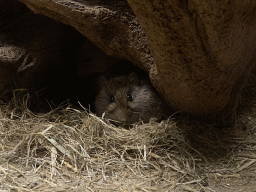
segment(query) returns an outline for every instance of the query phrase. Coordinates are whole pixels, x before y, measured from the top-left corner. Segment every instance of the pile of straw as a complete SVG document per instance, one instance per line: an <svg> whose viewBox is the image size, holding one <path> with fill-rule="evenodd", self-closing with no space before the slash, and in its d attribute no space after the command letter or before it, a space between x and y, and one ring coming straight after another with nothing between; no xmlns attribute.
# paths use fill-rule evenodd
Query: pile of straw
<svg viewBox="0 0 256 192"><path fill-rule="evenodd" d="M50 111L42 113L31 112L28 107L31 97L27 94L14 95L12 101L0 104L0 190L5 191L96 191L164 191L233 191L232 185L236 182L241 182L241 178L256 178L256 160L256 112L252 111L255 102L251 99L251 112L240 110L235 128L219 129L214 126L195 121L187 121L185 116L177 115L159 123L152 121L146 124L139 122L127 128L117 127L105 120L96 116L86 109L75 107L66 103ZM255 184L241 188L248 190ZM247 99L242 105L246 106Z"/></svg>

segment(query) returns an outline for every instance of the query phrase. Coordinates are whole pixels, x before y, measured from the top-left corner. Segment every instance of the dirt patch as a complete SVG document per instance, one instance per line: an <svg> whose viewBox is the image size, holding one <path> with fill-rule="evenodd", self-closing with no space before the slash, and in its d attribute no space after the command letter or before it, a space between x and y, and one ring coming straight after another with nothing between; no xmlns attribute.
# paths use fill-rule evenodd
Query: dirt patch
<svg viewBox="0 0 256 192"><path fill-rule="evenodd" d="M16 91L11 103L0 103L0 182L1 190L26 191L201 191L251 191L256 190L256 108L255 104L256 98L255 76L252 74L243 91L238 110L236 124L234 128L219 129L215 126L196 121L188 120L183 116L177 114L167 120L158 123L153 120L146 124L140 122L127 129L115 126L106 121L104 121L87 110L64 103L57 108L44 113L32 113L29 108L32 98L22 90Z"/></svg>

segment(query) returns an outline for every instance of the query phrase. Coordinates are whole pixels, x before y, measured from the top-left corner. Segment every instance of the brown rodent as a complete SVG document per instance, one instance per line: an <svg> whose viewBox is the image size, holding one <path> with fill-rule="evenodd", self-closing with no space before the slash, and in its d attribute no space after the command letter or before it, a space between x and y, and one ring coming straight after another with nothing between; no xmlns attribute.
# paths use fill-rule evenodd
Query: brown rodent
<svg viewBox="0 0 256 192"><path fill-rule="evenodd" d="M117 123L131 124L137 122L141 120L145 123L149 122L150 118L153 117L159 120L166 114L167 110L167 106L159 96L154 88L147 79L142 79L135 73L133 72L127 75L119 76L108 79L102 76L98 79L99 90L96 97L95 104L95 108L97 116L101 116L105 113L104 117L108 119L112 120Z"/></svg>

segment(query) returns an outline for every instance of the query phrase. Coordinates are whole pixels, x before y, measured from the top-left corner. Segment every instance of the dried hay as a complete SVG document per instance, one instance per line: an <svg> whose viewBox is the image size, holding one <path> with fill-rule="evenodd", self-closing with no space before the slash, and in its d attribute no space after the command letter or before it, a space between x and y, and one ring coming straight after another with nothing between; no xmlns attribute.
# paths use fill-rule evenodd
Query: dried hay
<svg viewBox="0 0 256 192"><path fill-rule="evenodd" d="M153 120L146 124L140 122L133 125L128 129L117 127L108 122L104 121L87 110L83 110L73 107L65 102L61 106L46 113L33 113L28 108L31 97L27 94L22 94L24 90L19 90L14 95L13 100L9 103L0 103L0 191L128 191L224 191L235 191L229 183L246 178L255 178L256 174L256 140L255 136L256 130L256 113L248 110L240 110L237 126L233 129L218 129L212 125L207 125L200 122L187 121L185 117L177 116L158 123ZM256 105L251 98L251 110ZM243 106L247 104L242 101Z"/></svg>

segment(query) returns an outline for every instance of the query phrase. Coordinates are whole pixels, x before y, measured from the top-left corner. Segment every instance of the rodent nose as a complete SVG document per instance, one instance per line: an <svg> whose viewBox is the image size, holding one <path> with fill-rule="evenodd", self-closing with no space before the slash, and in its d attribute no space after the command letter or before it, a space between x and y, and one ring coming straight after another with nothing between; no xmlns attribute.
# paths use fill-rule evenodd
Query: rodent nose
<svg viewBox="0 0 256 192"><path fill-rule="evenodd" d="M119 109L120 110L116 110L116 114L117 120L123 122L127 121L127 115L124 111Z"/></svg>

